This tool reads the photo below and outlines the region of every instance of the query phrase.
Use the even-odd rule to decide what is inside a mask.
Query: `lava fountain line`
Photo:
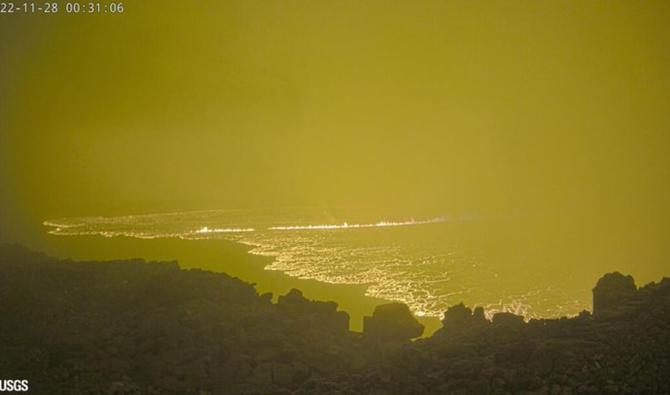
[[[410,226],[445,222],[445,217],[437,217],[426,220],[416,220],[412,219],[407,221],[394,222],[392,221],[383,221],[375,223],[363,224],[350,224],[346,222],[339,224],[300,225],[281,226],[267,227],[268,230],[288,231],[295,230],[327,230],[350,229],[366,228],[385,227]]]

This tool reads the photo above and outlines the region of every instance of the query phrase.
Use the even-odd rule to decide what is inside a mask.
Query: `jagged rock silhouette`
[[[635,296],[637,289],[633,277],[629,275],[625,276],[618,272],[614,272],[606,274],[598,280],[597,284],[593,289],[593,314],[597,317],[601,316],[609,311],[614,310]]]
[[[366,337],[386,341],[403,341],[418,337],[423,334],[424,327],[411,313],[407,305],[400,303],[390,303],[377,306],[374,311],[372,317],[364,317],[363,333]]]
[[[163,263],[141,261],[77,262],[56,259],[16,246],[0,246],[0,370],[4,377],[28,378],[32,392],[56,394],[85,393],[130,394],[359,394],[534,393],[566,394],[583,393],[670,393],[670,278],[636,288],[631,278],[618,274],[605,275],[594,288],[595,316],[585,311],[576,317],[525,321],[514,314],[496,314],[490,322],[482,309],[455,305],[444,314],[443,327],[431,337],[410,341],[422,332],[404,304],[381,305],[367,321],[364,334],[348,331],[348,314],[337,310],[335,302],[312,302],[295,289],[272,303],[271,294],[258,295],[253,286],[226,275],[197,270],[181,270],[175,262]]]

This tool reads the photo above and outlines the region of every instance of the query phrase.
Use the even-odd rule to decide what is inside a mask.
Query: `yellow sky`
[[[670,158],[670,2],[659,1],[244,1],[127,1],[124,15],[0,16],[0,118],[2,198],[6,230],[45,217],[144,211],[159,208],[242,207],[293,205],[385,208],[446,213],[463,211],[560,218],[566,225],[587,225],[597,229],[617,223],[659,245],[668,241]]]

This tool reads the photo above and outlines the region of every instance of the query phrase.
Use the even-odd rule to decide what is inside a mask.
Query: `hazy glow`
[[[236,233],[249,232],[253,232],[256,230],[253,228],[210,228],[206,226],[195,231],[194,233],[200,234],[219,233]]]
[[[44,221],[43,224],[44,226],[57,228],[56,229],[56,231],[60,231],[60,230],[65,228],[65,229],[69,228],[80,227],[84,225],[83,223],[75,223],[73,224],[61,223],[53,221]]]
[[[324,230],[347,229],[365,228],[384,227],[409,226],[445,222],[445,217],[437,217],[427,220],[420,220],[418,221],[413,219],[406,221],[397,222],[383,221],[375,223],[365,224],[350,224],[346,222],[339,225],[328,224],[314,225],[302,225],[280,226],[269,227],[268,230]]]
[[[438,315],[451,303],[482,304],[488,311],[509,310],[531,315],[571,314],[590,305],[590,289],[601,274],[616,270],[631,274],[642,284],[669,274],[670,250],[670,1],[544,1],[522,0],[312,1],[204,0],[195,7],[182,2],[147,0],[130,3],[124,16],[0,16],[0,240],[19,241],[38,247],[57,238],[44,235],[43,218],[50,234],[172,238],[239,241],[253,246],[252,252],[275,257],[266,267],[294,277],[333,283],[360,284],[368,295],[406,302],[419,314]],[[312,207],[318,216],[290,209]],[[220,207],[236,210],[186,212]]]

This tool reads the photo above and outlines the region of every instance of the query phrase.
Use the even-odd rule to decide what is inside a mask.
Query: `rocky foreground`
[[[400,303],[381,306],[364,322],[364,333],[350,332],[348,315],[331,302],[308,301],[296,289],[272,303],[271,294],[258,295],[252,285],[226,275],[197,270],[181,270],[176,262],[160,263],[138,260],[91,263],[55,259],[17,246],[1,246],[0,251],[0,379],[29,379],[30,393],[61,394],[208,394],[231,393],[254,394],[355,394],[508,393],[569,394],[576,393],[670,393],[670,278],[637,289],[632,277],[614,273],[603,276],[594,289],[594,314],[584,311],[578,317],[527,321],[510,313],[498,313],[489,322],[481,310],[457,305],[446,311],[442,329],[429,338],[410,341],[422,333],[423,328]]]

